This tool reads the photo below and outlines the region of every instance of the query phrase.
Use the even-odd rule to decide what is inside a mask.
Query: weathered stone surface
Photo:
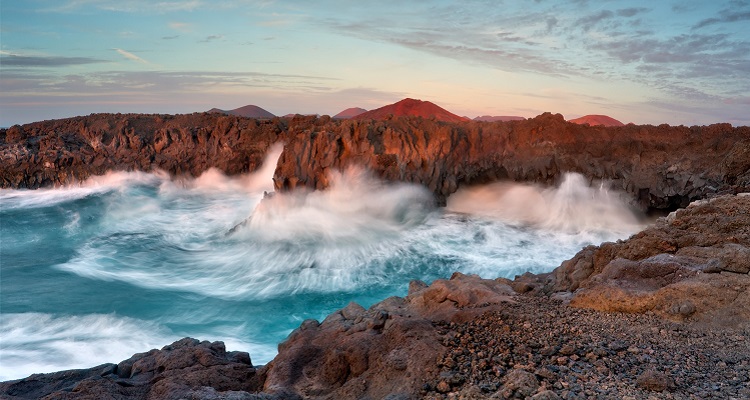
[[[0,188],[35,188],[68,184],[84,180],[92,175],[101,175],[108,171],[163,170],[173,175],[197,176],[213,166],[230,175],[253,171],[259,167],[270,146],[281,139],[280,134],[288,129],[285,121],[276,119],[263,121],[232,116],[202,113],[183,115],[110,114],[93,114],[89,116],[39,122],[0,130]]]
[[[414,284],[407,298],[392,297],[372,306],[368,311],[353,303],[326,318],[322,323],[307,321],[290,335],[286,341],[279,345],[279,354],[267,367],[266,392],[275,393],[280,390],[291,390],[305,398],[351,399],[398,397],[413,398],[424,384],[426,379],[437,372],[437,362],[445,349],[434,325],[435,321],[465,320],[495,304],[511,301],[512,290],[507,285],[469,275],[455,274],[448,280],[438,280],[429,286]],[[448,380],[437,388],[449,390],[452,380]]]
[[[263,379],[251,364],[249,354],[241,352],[226,352],[223,342],[200,342],[194,339],[186,338],[160,349],[138,354],[117,364],[107,364],[85,370],[74,370],[48,374],[36,374],[24,379],[0,383],[0,396],[10,399],[176,399],[189,398],[197,392],[210,391],[215,398],[254,398],[250,397],[235,397],[242,393],[248,394],[259,391]]]
[[[217,114],[198,113],[186,115],[95,114],[89,116],[39,122],[0,130],[0,187],[33,188],[71,183],[112,170],[164,170],[174,175],[198,175],[213,166],[231,175],[256,170],[272,142],[283,141],[285,146],[274,176],[276,190],[287,190],[302,186],[317,189],[328,187],[330,171],[354,165],[366,167],[385,180],[418,183],[428,187],[441,203],[461,185],[490,182],[503,179],[554,184],[566,172],[579,172],[592,181],[606,180],[615,188],[629,193],[636,203],[645,209],[674,209],[714,193],[734,193],[750,189],[750,127],[732,127],[728,124],[693,127],[648,126],[594,127],[566,122],[561,116],[548,113],[523,121],[493,122],[447,122],[416,117],[402,117],[383,120],[334,120],[326,116],[257,120]]]
[[[566,172],[579,172],[591,180],[607,180],[615,188],[628,192],[642,208],[673,209],[713,193],[742,191],[750,186],[750,151],[750,128],[719,124],[701,127],[640,126],[606,127],[584,126],[566,122],[561,116],[547,113],[528,120],[490,123],[480,122],[451,123],[411,117],[374,121],[343,121],[337,126],[327,126],[289,136],[275,175],[276,189],[289,189],[300,185],[319,189],[327,186],[327,170],[343,169],[352,164],[365,165],[387,180],[414,182],[426,185],[441,202],[461,185],[490,182],[503,179],[553,184]]]
[[[657,221],[654,225],[624,241],[587,247],[570,260],[565,262],[551,274],[537,279],[528,278],[538,291],[548,294],[559,292],[572,292],[571,305],[606,311],[635,312],[641,313],[650,311],[675,320],[693,319],[712,323],[735,324],[750,321],[750,211],[750,195],[723,196],[697,202]]]

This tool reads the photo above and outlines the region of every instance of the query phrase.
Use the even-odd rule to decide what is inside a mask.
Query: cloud
[[[633,7],[635,8],[629,8],[617,10],[616,13],[619,16],[624,17],[628,17],[626,18],[632,17],[638,14],[644,13],[649,11],[649,9],[645,8],[639,8]]]
[[[88,57],[76,57],[54,56],[25,56],[13,54],[6,52],[2,52],[0,55],[0,65],[18,67],[63,67],[107,62],[109,61]]]
[[[135,61],[140,63],[149,64],[149,62],[142,58],[134,54],[119,48],[114,48],[113,50],[130,60]]]
[[[176,39],[180,37],[180,35],[174,35],[170,36],[165,36],[161,38],[164,40],[171,40]]]
[[[42,10],[48,12],[55,12],[68,13],[83,10],[97,9],[107,11],[131,13],[140,12],[155,13],[162,14],[183,11],[193,11],[205,5],[204,1],[199,0],[179,1],[175,0],[171,1],[130,0],[66,0],[56,6]]]
[[[248,88],[265,88],[278,91],[329,91],[332,82],[339,81],[335,78],[309,75],[273,74],[252,72],[179,71],[175,72],[157,71],[106,71],[81,74],[54,75],[33,73],[27,70],[19,68],[12,70],[3,70],[3,90],[0,97],[25,97],[30,93],[39,96],[56,96],[63,93],[75,95],[90,96],[138,94],[147,97],[152,97],[157,93],[192,94],[203,92],[224,92],[234,90],[244,90]]]
[[[750,20],[750,11],[728,12],[726,11],[722,13],[721,17],[716,17],[705,19],[694,25],[692,29],[699,29],[711,25],[723,23],[729,23]]]
[[[614,17],[614,13],[609,10],[603,10],[597,13],[588,15],[588,16],[580,18],[576,21],[576,24],[581,27],[584,31],[588,31],[596,25],[602,21]]]
[[[224,35],[210,35],[205,38],[206,39],[201,40],[201,42],[205,42],[203,43],[219,40],[224,38]]]

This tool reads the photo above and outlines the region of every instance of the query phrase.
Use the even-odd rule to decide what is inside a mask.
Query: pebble
[[[556,300],[520,295],[517,303],[502,305],[503,310],[489,312],[469,322],[445,324],[446,337],[461,337],[460,341],[447,341],[449,349],[445,359],[437,361],[441,372],[428,386],[434,389],[426,394],[426,398],[448,399],[447,392],[462,393],[475,386],[487,398],[580,399],[592,398],[671,399],[741,399],[750,397],[750,327],[728,328],[710,328],[670,322],[652,315],[608,313],[572,308]],[[526,383],[519,392],[516,387],[521,382],[538,382],[538,386]],[[508,383],[515,378],[516,386]]]

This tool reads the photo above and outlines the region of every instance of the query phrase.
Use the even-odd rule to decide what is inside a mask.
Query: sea
[[[276,355],[278,344],[306,319],[322,319],[353,301],[367,307],[390,296],[406,296],[410,280],[432,281],[449,278],[454,271],[493,278],[551,271],[586,245],[623,239],[642,229],[645,223],[622,194],[608,189],[606,183],[592,184],[578,174],[567,174],[555,188],[504,182],[462,189],[449,198],[447,207],[436,207],[432,195],[421,185],[384,183],[361,167],[332,173],[329,190],[274,193],[272,177],[281,149],[274,146],[261,169],[249,175],[229,177],[213,169],[196,178],[173,177],[161,172],[111,172],[70,186],[33,190],[0,190],[0,380],[18,379],[36,373],[91,367],[108,362],[116,363],[137,353],[164,346],[184,337],[225,342],[228,350],[248,351],[255,366],[265,364]]]

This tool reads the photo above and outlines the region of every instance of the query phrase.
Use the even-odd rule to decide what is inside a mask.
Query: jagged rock
[[[299,116],[293,118],[258,120],[212,113],[198,113],[185,115],[104,114],[40,122],[0,130],[0,186],[8,188],[32,188],[67,184],[112,170],[164,170],[174,175],[198,175],[213,166],[230,175],[256,170],[272,143],[283,141],[285,146],[274,176],[276,190],[289,190],[298,187],[321,189],[328,186],[330,171],[356,165],[367,167],[384,180],[417,183],[427,186],[441,203],[460,186],[506,179],[553,184],[566,172],[579,172],[592,181],[608,181],[612,187],[626,192],[644,209],[674,209],[711,194],[750,190],[750,127],[733,127],[728,124],[688,127],[652,126],[594,127],[566,122],[561,115],[546,113],[531,119],[505,122],[446,122],[435,119],[415,117],[396,117],[384,120],[333,120],[329,117]]]
[[[750,321],[750,211],[750,196],[743,195],[733,196],[729,195],[697,202],[662,219],[652,226],[624,241],[587,247],[546,277],[545,285],[539,285],[537,291],[548,294],[559,292],[572,292],[571,305],[606,311],[635,312],[640,313],[651,311],[675,320],[693,319],[716,324],[736,324]]]
[[[350,398],[384,398],[390,395],[415,396],[430,375],[437,373],[437,363],[445,349],[434,323],[436,321],[460,321],[487,310],[491,305],[511,301],[512,288],[504,284],[470,275],[454,274],[450,280],[439,280],[428,286],[414,282],[407,298],[392,297],[372,306],[367,310],[353,303],[327,317],[322,323],[307,321],[291,334],[286,341],[279,345],[279,355],[268,365],[265,391],[270,393],[291,389],[303,397],[339,399]],[[449,390],[451,379],[444,384],[437,383],[437,390]]]
[[[237,399],[254,397],[237,397],[259,391],[262,379],[250,361],[249,354],[242,352],[226,352],[223,342],[202,342],[188,337],[160,349],[138,354],[117,364],[106,364],[86,370],[74,370],[48,374],[36,374],[24,379],[0,383],[0,395],[10,399],[174,399],[189,398],[198,392],[211,392],[217,398]]]

